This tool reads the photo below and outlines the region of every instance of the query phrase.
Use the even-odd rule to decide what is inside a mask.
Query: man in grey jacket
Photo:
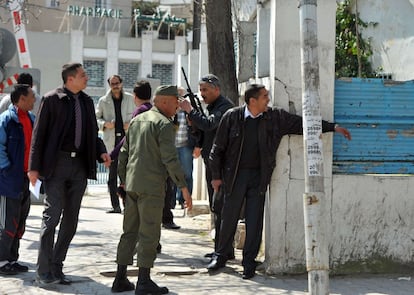
[[[128,93],[123,90],[122,79],[119,75],[113,75],[107,79],[110,89],[106,94],[99,99],[96,109],[96,114],[99,130],[103,132],[103,140],[108,151],[113,150],[115,146],[120,142],[125,135],[126,130],[128,129],[130,120],[135,109],[134,99],[132,94]],[[113,208],[106,213],[121,213],[120,202],[117,194],[118,180],[117,171],[118,161],[112,161],[109,168],[108,183],[108,187],[110,195],[112,207]]]

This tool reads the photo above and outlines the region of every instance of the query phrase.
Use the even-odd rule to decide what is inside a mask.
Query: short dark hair
[[[62,66],[62,77],[63,83],[66,83],[69,76],[73,76],[72,77],[76,76],[78,67],[79,68],[83,66],[82,65],[81,63],[69,63]]]
[[[149,82],[145,80],[142,80],[135,83],[133,91],[136,96],[140,99],[144,100],[148,100],[151,98],[151,94],[152,90]]]
[[[31,74],[26,72],[24,73],[20,73],[17,79],[17,83],[19,84],[23,84],[30,85],[30,87],[33,87],[33,78]]]
[[[29,90],[31,87],[30,85],[26,84],[15,84],[13,89],[10,95],[11,101],[13,105],[17,104],[19,100],[21,95],[26,96],[29,94]]]
[[[110,86],[110,80],[115,77],[116,78],[118,78],[121,84],[123,80],[121,77],[121,76],[114,74],[116,75],[111,75],[107,80],[107,81]]]
[[[263,89],[265,89],[265,86],[261,84],[252,84],[246,89],[244,97],[246,104],[249,104],[249,99],[253,97],[253,98],[258,99],[259,97],[260,91]]]

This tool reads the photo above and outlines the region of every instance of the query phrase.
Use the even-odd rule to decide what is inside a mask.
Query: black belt
[[[71,152],[64,151],[60,151],[61,154],[68,157],[73,158],[77,158],[81,157],[82,154],[78,152],[73,151]]]

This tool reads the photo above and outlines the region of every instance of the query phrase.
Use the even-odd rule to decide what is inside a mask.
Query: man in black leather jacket
[[[292,114],[280,109],[268,108],[269,99],[268,92],[263,85],[253,84],[245,92],[246,105],[235,108],[225,114],[218,128],[215,141],[210,154],[210,167],[212,174],[212,186],[216,192],[222,184],[225,194],[222,215],[222,221],[218,247],[214,256],[207,268],[211,270],[215,270],[225,266],[227,260],[225,255],[232,246],[233,238],[237,224],[240,210],[245,200],[245,209],[246,237],[244,248],[242,264],[244,268],[243,279],[251,279],[255,274],[256,264],[255,259],[259,250],[262,236],[265,193],[270,182],[272,173],[276,165],[276,152],[283,136],[289,134],[303,134],[302,125],[302,117]],[[352,138],[347,129],[340,127],[333,123],[322,121],[322,132],[338,132],[344,135],[348,140]]]
[[[215,251],[217,250],[218,240],[220,230],[221,218],[221,213],[222,203],[216,203],[213,210],[213,189],[211,185],[211,172],[208,161],[209,154],[215,137],[217,128],[222,117],[226,111],[235,105],[221,94],[219,79],[214,74],[209,74],[202,77],[199,82],[199,89],[202,97],[207,105],[208,115],[205,115],[199,111],[193,108],[189,102],[185,100],[180,103],[180,108],[186,112],[193,125],[195,125],[197,129],[202,131],[203,133],[201,145],[201,154],[204,161],[206,173],[206,177],[209,200],[210,207],[214,213],[215,225]],[[233,259],[234,257],[234,252],[233,250],[228,253],[228,258]],[[205,257],[212,257],[214,253],[207,253]]]

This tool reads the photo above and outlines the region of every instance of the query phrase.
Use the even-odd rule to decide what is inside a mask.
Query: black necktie
[[[81,143],[82,127],[82,121],[81,108],[79,100],[79,95],[74,95],[75,109],[75,143],[74,143],[76,148],[79,148]]]

